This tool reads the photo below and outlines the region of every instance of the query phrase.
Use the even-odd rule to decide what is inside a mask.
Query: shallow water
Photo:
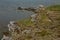
[[[60,0],[0,0],[0,30],[1,30],[4,31],[8,30],[7,29],[7,26],[6,25],[10,22],[8,21],[16,20],[14,21],[24,19],[28,17],[32,14],[32,12],[22,11],[17,11],[16,8],[20,6],[23,7],[37,7],[41,4],[45,5],[46,6],[55,5],[56,4],[60,4]],[[1,31],[0,32],[0,36],[1,35]]]

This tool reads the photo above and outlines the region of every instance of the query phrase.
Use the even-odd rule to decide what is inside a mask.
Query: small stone
[[[31,30],[23,30],[22,34],[23,33],[27,33],[27,34],[31,33]]]

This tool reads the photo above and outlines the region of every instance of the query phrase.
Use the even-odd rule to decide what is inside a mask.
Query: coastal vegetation
[[[21,26],[17,27],[19,30],[20,33],[18,34],[15,32],[12,33],[12,36],[13,40],[59,40],[60,36],[60,5],[52,5],[54,6],[50,6],[45,8],[43,7],[45,10],[42,10],[42,12],[37,12],[36,15],[37,13],[36,20],[37,21],[31,21],[32,18],[30,17],[24,20],[15,21],[19,24],[22,24],[24,26]],[[39,11],[40,11],[40,10],[39,9]],[[46,12],[45,13],[45,11],[46,11]],[[17,24],[17,26],[18,26],[18,25]],[[19,28],[20,27],[20,30]]]
[[[53,5],[46,8],[48,10],[53,10],[60,11],[60,5]]]

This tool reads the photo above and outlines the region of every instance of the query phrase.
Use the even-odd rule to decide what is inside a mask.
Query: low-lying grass
[[[27,18],[29,19],[20,20],[17,22],[26,26],[30,26],[32,24],[31,19],[32,18]]]
[[[47,9],[48,10],[60,11],[60,5],[53,5],[45,8]]]

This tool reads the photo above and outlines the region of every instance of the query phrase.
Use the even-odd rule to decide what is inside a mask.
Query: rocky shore
[[[23,8],[23,9],[22,8],[18,8],[19,10],[26,10],[26,11],[31,11],[34,12],[35,14],[31,15],[30,17],[24,20],[19,20],[19,21],[10,21],[10,23],[8,24],[9,32],[11,34],[11,37],[12,39],[11,40],[60,40],[60,5],[54,5],[54,6],[47,7],[47,8],[42,5],[40,5],[38,9],[34,9],[33,7],[32,9],[28,10],[28,8]],[[34,11],[31,10],[34,9]],[[53,9],[55,9],[53,10]],[[27,10],[26,9],[27,9]]]

